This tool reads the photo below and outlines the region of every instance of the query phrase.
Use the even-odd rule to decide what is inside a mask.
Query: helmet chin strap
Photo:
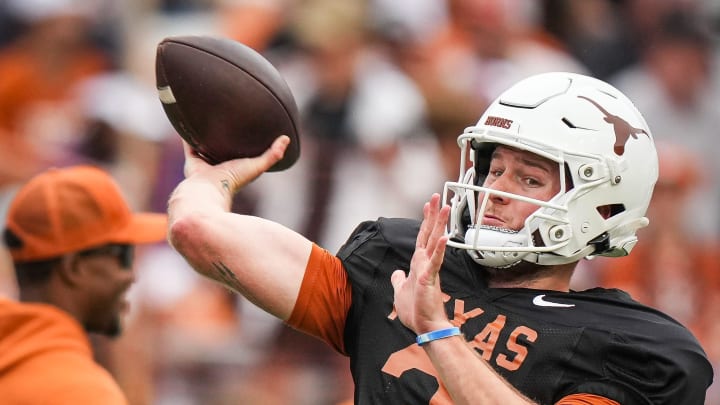
[[[566,264],[578,261],[594,252],[595,246],[589,245],[571,256],[562,256],[547,252],[531,252],[476,250],[467,250],[474,261],[484,266],[499,269],[509,268],[518,264],[522,261],[545,266]],[[476,228],[471,228],[466,231],[465,242],[476,246],[521,247],[526,247],[530,246],[529,240],[526,233],[491,226],[481,225]]]
[[[466,243],[476,246],[520,247],[527,247],[529,242],[527,236],[519,232],[501,228],[483,225],[479,225],[478,227],[470,228],[466,231],[465,238]],[[507,268],[515,265],[521,261],[529,252],[513,252],[468,250],[468,252],[475,261],[484,266],[495,268]]]

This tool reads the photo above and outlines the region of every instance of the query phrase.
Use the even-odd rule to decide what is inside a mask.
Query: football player
[[[628,255],[637,242],[636,231],[649,223],[645,215],[658,174],[657,157],[651,131],[632,103],[613,86],[590,77],[567,73],[548,73],[527,78],[502,93],[475,124],[457,138],[462,153],[459,180],[446,183],[442,197],[436,193],[424,207],[424,221],[382,218],[360,224],[336,255],[281,225],[260,218],[229,213],[232,195],[280,159],[289,139],[281,136],[262,156],[209,166],[186,146],[186,179],[178,185],[169,202],[169,240],[198,272],[227,286],[292,326],[320,338],[351,359],[356,404],[536,403],[541,404],[704,404],[705,392],[712,380],[712,369],[700,344],[686,328],[668,316],[635,301],[623,291],[596,288],[584,291],[571,291],[569,283],[578,262],[586,257]]]

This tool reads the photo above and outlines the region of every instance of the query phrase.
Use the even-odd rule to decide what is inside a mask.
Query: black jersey
[[[620,290],[599,288],[583,291],[560,292],[517,288],[488,288],[481,269],[465,251],[448,247],[440,274],[441,288],[447,299],[445,305],[450,320],[460,327],[466,339],[489,364],[523,394],[542,404],[551,404],[570,394],[585,393],[603,396],[625,405],[638,404],[703,405],[706,391],[712,380],[712,369],[702,348],[688,330],[665,314],[638,303]],[[347,317],[344,339],[356,388],[355,404],[419,404],[442,403],[447,394],[441,387],[424,350],[415,343],[415,334],[400,323],[393,311],[393,290],[389,276],[397,269],[408,270],[419,226],[419,221],[399,219],[382,219],[361,224],[338,253],[352,285],[352,304]]]

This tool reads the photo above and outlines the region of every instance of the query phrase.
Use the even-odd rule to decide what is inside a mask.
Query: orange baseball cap
[[[12,259],[17,262],[37,261],[49,259],[68,253],[75,252],[112,243],[121,244],[137,244],[159,242],[166,237],[167,215],[157,213],[133,213],[128,205],[115,181],[103,170],[89,166],[76,166],[59,169],[50,169],[34,177],[18,191],[9,208],[6,227],[19,239],[18,246],[8,246]]]

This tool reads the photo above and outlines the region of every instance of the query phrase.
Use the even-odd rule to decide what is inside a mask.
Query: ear
[[[80,285],[83,279],[83,265],[82,258],[75,253],[70,253],[65,255],[61,258],[57,272],[58,276],[64,284],[73,287]]]

